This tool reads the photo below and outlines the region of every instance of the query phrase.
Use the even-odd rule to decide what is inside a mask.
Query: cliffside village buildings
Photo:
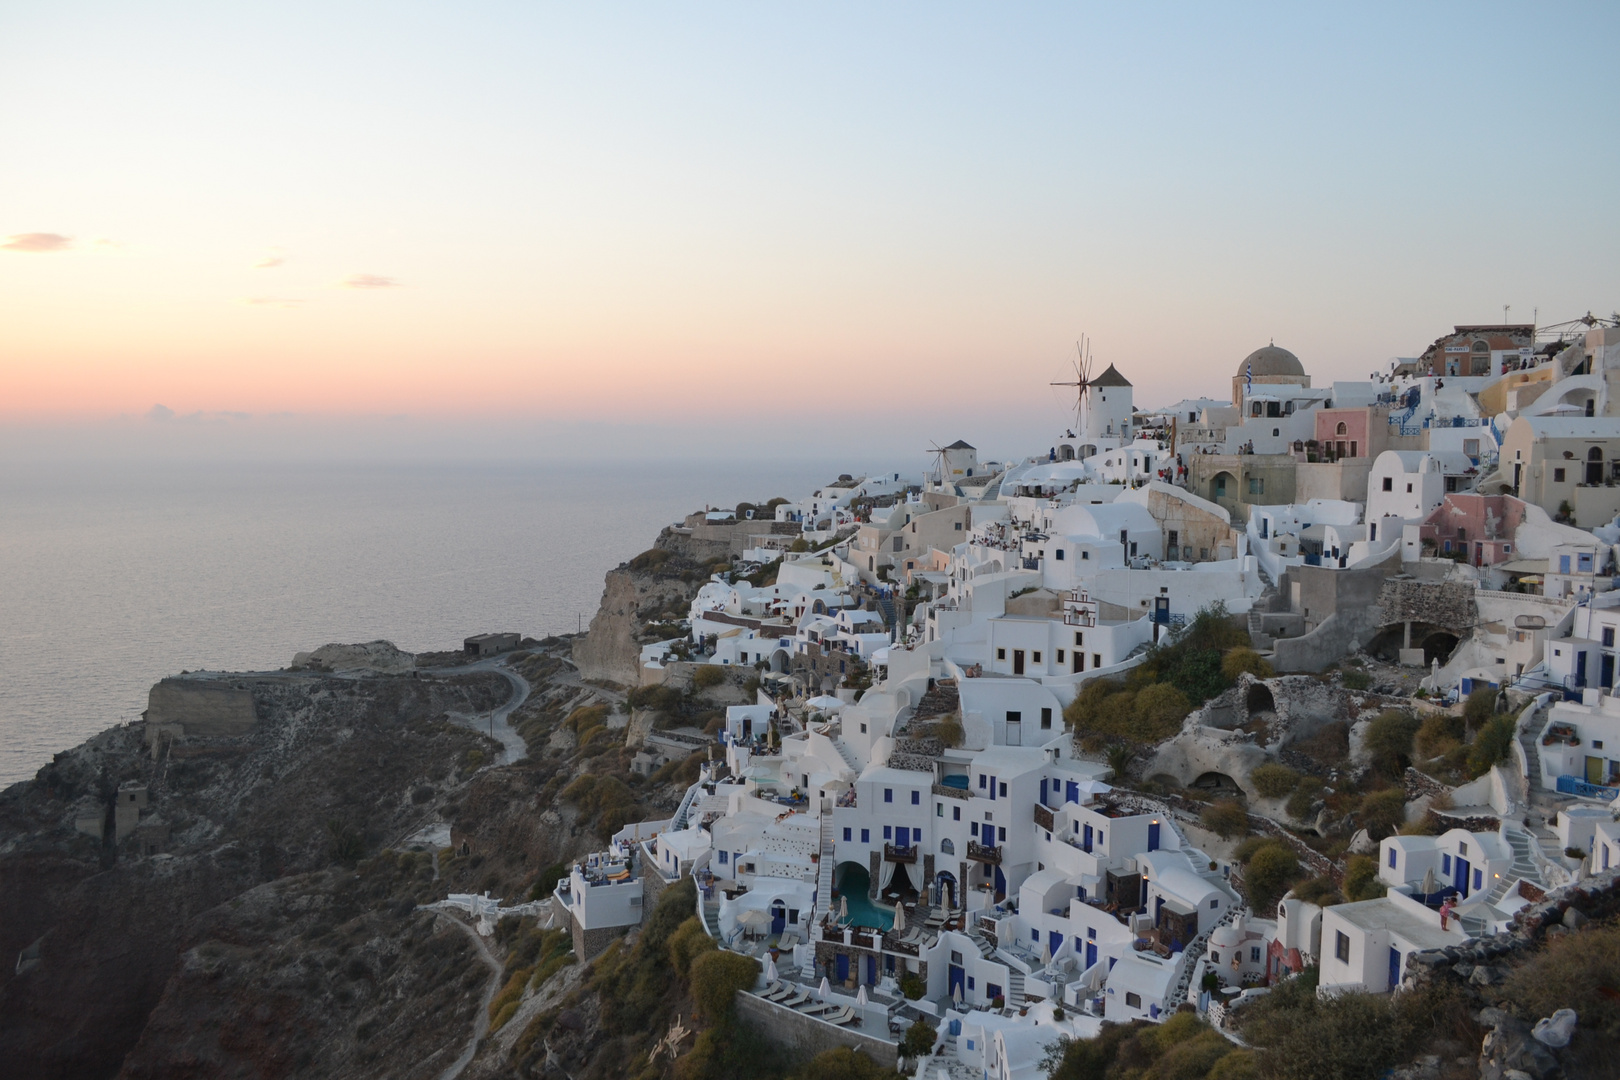
[[[1059,1035],[1091,1035],[1103,1019],[1159,1018],[1189,1001],[1213,1013],[1310,963],[1319,965],[1322,991],[1399,987],[1411,955],[1503,929],[1516,910],[1579,873],[1620,867],[1620,828],[1606,805],[1620,796],[1620,701],[1614,695],[1620,619],[1615,560],[1620,540],[1620,328],[1590,319],[1561,327],[1461,326],[1378,380],[1317,386],[1293,353],[1268,345],[1235,362],[1229,400],[1191,399],[1154,412],[1138,409],[1127,377],[1112,366],[1082,386],[1076,427],[1023,461],[985,461],[964,441],[939,449],[924,477],[845,477],[757,521],[698,514],[682,527],[731,542],[739,571],[706,583],[690,606],[690,635],[643,651],[646,683],[676,658],[758,669],[758,703],[731,707],[710,762],[671,820],[631,826],[557,886],[581,956],[593,955],[683,876],[697,877],[704,923],[723,946],[774,959],[747,1007],[775,1024],[839,1025],[855,1040],[888,1043],[917,1014],[939,1026],[952,1076],[1027,1076]],[[1319,671],[1356,648],[1379,649],[1425,670],[1436,695],[1510,683],[1540,695],[1523,716],[1515,759],[1454,794],[1503,819],[1499,830],[1387,838],[1376,851],[1386,897],[1322,909],[1289,896],[1273,911],[1247,912],[1228,864],[1192,845],[1164,803],[1111,789],[1108,765],[1081,757],[1061,717],[1085,680],[1127,671],[1157,639],[1215,603],[1241,616],[1278,671]],[[1567,796],[1559,842],[1591,852],[1581,869],[1544,851],[1508,815],[1514,783]],[[752,586],[742,573],[780,558],[773,584]],[[959,738],[939,739],[939,721],[959,724]]]

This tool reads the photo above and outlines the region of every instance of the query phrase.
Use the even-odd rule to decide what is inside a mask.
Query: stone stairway
[[[820,855],[817,872],[817,883],[814,910],[823,914],[830,913],[832,909],[831,898],[835,857],[835,839],[832,813],[824,811],[821,816],[820,831]]]
[[[1510,872],[1497,882],[1487,896],[1487,901],[1493,905],[1504,896],[1514,881],[1523,879],[1539,886],[1543,884],[1532,853],[1532,846],[1536,841],[1515,822],[1503,821],[1502,834],[1512,850],[1513,858]]]
[[[1532,721],[1519,736],[1519,741],[1523,749],[1527,766],[1527,787],[1532,792],[1542,789],[1541,779],[1542,773],[1537,738],[1537,725]]]
[[[1009,982],[1007,990],[1007,1004],[1015,1006],[1021,1006],[1026,999],[1025,975],[1015,968],[1009,968]]]
[[[835,746],[843,759],[858,776],[865,765],[859,760],[853,749],[839,737],[833,740]]]
[[[721,940],[722,935],[719,920],[719,910],[718,905],[712,905],[705,904],[703,908],[703,918],[711,937],[717,941]]]

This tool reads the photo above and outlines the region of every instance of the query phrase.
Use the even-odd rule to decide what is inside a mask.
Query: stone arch
[[[951,856],[955,855],[954,841],[947,837],[940,840],[939,849],[941,854]]]
[[[1075,454],[1073,446],[1069,444],[1062,444],[1058,447],[1057,456],[1058,461],[1071,461],[1075,459]]]
[[[1228,793],[1238,796],[1242,796],[1243,790],[1234,778],[1227,774],[1216,771],[1208,771],[1199,775],[1190,786],[1205,791]]]
[[[789,670],[791,655],[785,650],[779,648],[771,653],[768,664],[770,671],[780,674],[784,674]]]
[[[1079,456],[1082,460],[1095,456],[1098,451],[1096,446],[1091,444],[1085,444],[1080,447]]]
[[[1247,711],[1251,717],[1257,713],[1264,712],[1275,712],[1277,707],[1274,696],[1271,690],[1265,683],[1257,681],[1251,684],[1247,693],[1245,701]]]
[[[1235,500],[1239,498],[1239,487],[1237,477],[1229,471],[1221,470],[1214,474],[1210,479],[1209,500],[1218,502],[1222,498]]]
[[[948,908],[955,908],[957,904],[957,884],[955,876],[948,871],[940,871],[936,874],[935,883],[939,902]]]

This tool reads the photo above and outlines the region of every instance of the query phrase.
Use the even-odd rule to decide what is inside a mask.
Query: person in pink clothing
[[[1440,907],[1439,911],[1442,931],[1448,930],[1448,920],[1454,908],[1454,899],[1451,897],[1447,897]]]

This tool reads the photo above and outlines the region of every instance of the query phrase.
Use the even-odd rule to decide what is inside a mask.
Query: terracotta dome
[[[1240,377],[1250,374],[1255,377],[1268,376],[1303,376],[1305,373],[1302,365],[1296,356],[1285,349],[1271,345],[1256,350],[1247,356],[1239,366],[1236,374]]]

